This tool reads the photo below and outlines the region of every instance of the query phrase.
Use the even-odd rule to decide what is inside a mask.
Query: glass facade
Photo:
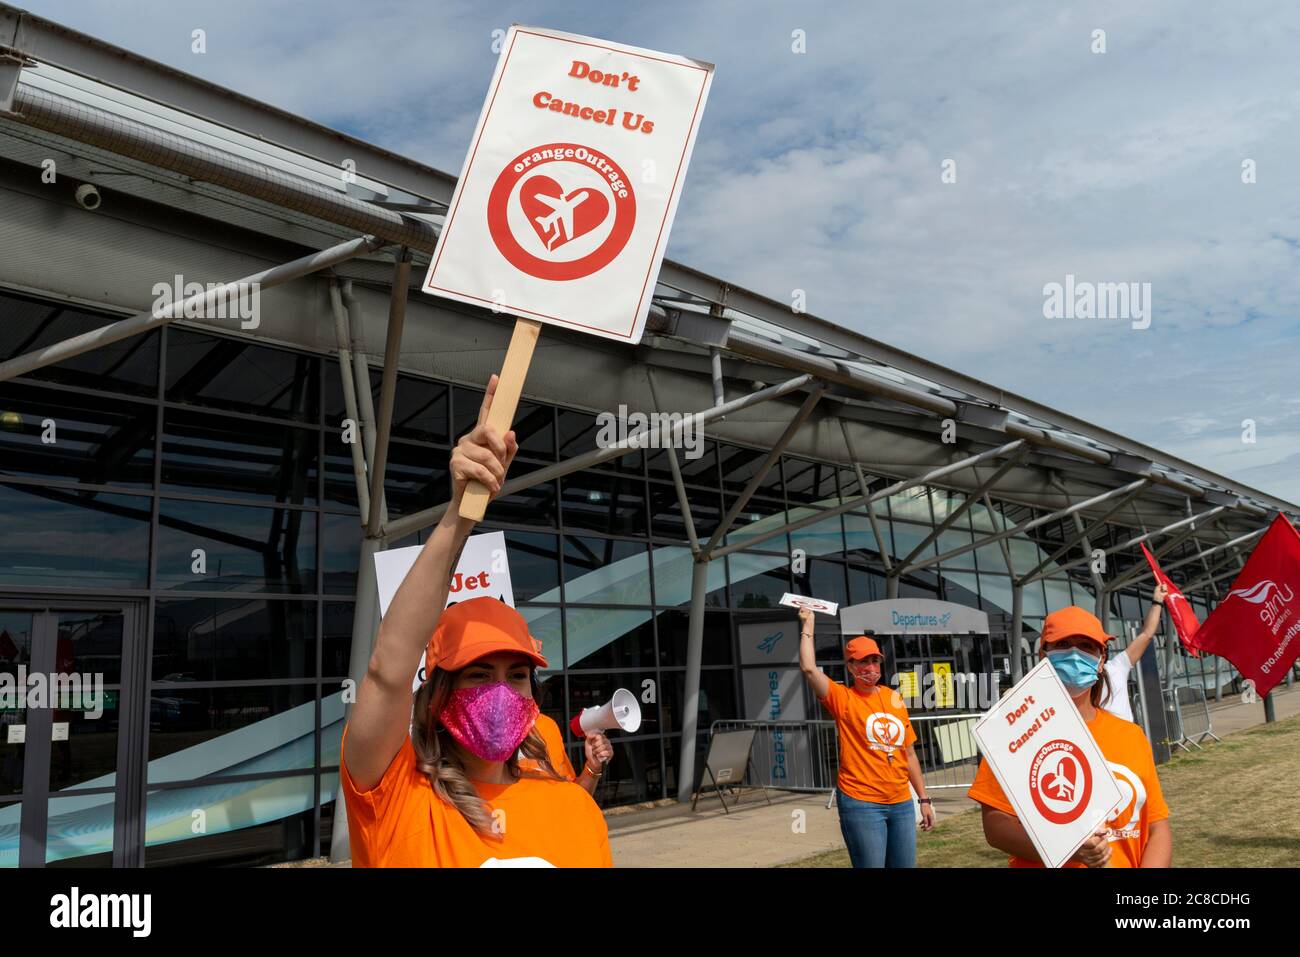
[[[123,746],[118,728],[92,748],[89,730],[72,725],[73,759],[50,755],[46,862],[103,863],[112,853],[114,804],[122,754],[143,765],[144,864],[276,862],[327,853],[337,791],[342,685],[349,658],[360,533],[350,451],[342,439],[343,403],[335,359],[169,326],[0,385],[0,668],[12,671],[31,656],[35,602],[109,600],[134,609],[135,633],[118,636],[122,659],[139,662],[140,720]],[[676,795],[692,565],[681,508],[664,451],[639,451],[499,500],[480,529],[504,531],[517,603],[553,666],[543,677],[544,708],[566,731],[570,716],[624,686],[642,699],[644,722],[636,736],[615,735],[616,755],[596,794],[605,806]],[[737,635],[747,625],[792,616],[777,603],[787,590],[852,604],[886,597],[883,552],[906,557],[964,500],[958,492],[919,488],[875,504],[880,543],[865,510],[830,516],[710,563],[698,726],[702,742],[715,719],[751,717]],[[1070,530],[1059,525],[957,555],[902,579],[900,597],[941,597],[989,612],[992,639],[885,639],[890,664],[901,670],[941,659],[983,672],[1005,668],[1011,594],[1007,555],[1021,572],[1040,562]],[[409,514],[447,500],[449,447],[475,420],[482,392],[405,374],[399,380],[385,492],[391,516]],[[734,544],[860,495],[854,472],[833,464],[783,456],[726,536]],[[697,534],[708,537],[756,471],[766,452],[710,440],[682,469]],[[594,448],[597,425],[593,413],[523,401],[515,424],[521,446],[513,477]],[[102,314],[0,293],[0,360],[105,323]],[[24,747],[0,737],[0,866],[17,863],[20,797],[33,787]],[[1048,610],[1069,603],[1093,605],[1086,565],[1026,587],[1024,624],[1032,632]],[[1033,515],[1021,505],[991,512],[978,504],[917,555],[934,557]],[[1173,680],[1215,687],[1236,674],[1214,658],[1186,659],[1175,650]],[[839,634],[819,624],[817,652],[833,675],[842,659]],[[1140,619],[1148,592],[1115,595],[1114,616]],[[791,549],[801,549],[807,561],[792,568]],[[569,740],[575,766],[582,748]]]

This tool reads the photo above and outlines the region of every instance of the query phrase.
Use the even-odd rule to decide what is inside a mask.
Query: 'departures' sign
[[[972,734],[1045,866],[1056,868],[1067,862],[1119,804],[1123,797],[1107,763],[1051,663],[1044,659],[975,724]]]
[[[629,343],[639,342],[712,76],[712,64],[595,39],[536,28],[512,26],[505,37],[495,73],[423,287],[424,291],[545,323],[556,324]]]
[[[476,597],[493,597],[515,608],[511,577],[507,560],[504,532],[491,532],[472,536],[467,539],[449,585],[447,606]],[[393,598],[423,548],[418,545],[404,548],[377,552],[374,557],[381,617],[386,614]],[[413,691],[424,681],[424,659],[422,655],[418,665]]]

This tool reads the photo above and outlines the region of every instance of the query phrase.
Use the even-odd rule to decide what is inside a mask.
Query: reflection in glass
[[[152,677],[156,682],[225,681],[288,678],[315,677],[315,603],[292,600],[202,598],[158,600],[153,645]]]
[[[193,779],[219,773],[238,774],[312,767],[315,759],[315,724],[314,685],[203,688],[186,688],[182,685],[155,689],[150,699],[149,782]],[[198,748],[205,742],[214,742],[211,748]]]
[[[652,552],[655,597],[657,605],[668,607],[687,604],[691,599],[691,593],[694,559],[688,547],[656,546]],[[726,586],[726,567],[724,561],[715,560],[708,563],[706,585],[707,590],[705,602],[707,606],[725,607],[727,603]]]
[[[6,680],[16,688],[20,666],[30,668],[35,616],[29,612],[7,611],[0,610],[0,674],[6,675]],[[18,794],[22,791],[26,744],[10,743],[8,729],[12,726],[27,726],[27,707],[19,708],[16,699],[0,710],[0,795]],[[0,807],[0,821],[4,820],[4,810]],[[14,867],[18,863],[15,852]]]
[[[817,503],[829,505],[837,501],[837,469],[833,464],[786,457],[783,461],[786,496],[791,503],[813,504]]]
[[[95,702],[93,691],[84,687],[81,696],[71,693],[61,703],[73,705],[69,708],[55,708],[52,721],[57,725],[66,725],[66,737],[51,742],[49,786],[52,791],[76,787],[112,787],[117,767],[120,705],[120,687],[104,688],[100,700]]]
[[[156,405],[104,395],[88,395],[7,382],[0,384],[0,469],[4,474],[127,488],[147,488],[152,487]]]
[[[166,398],[172,402],[314,423],[318,421],[319,411],[318,379],[319,359],[314,356],[253,344],[245,340],[218,337],[173,327],[167,329]]]
[[[389,446],[387,465],[384,480],[386,502],[390,518],[409,514],[447,502],[451,496],[451,485],[449,467],[451,450],[439,447],[418,446],[393,440]],[[355,479],[351,487],[352,500],[349,504],[355,505]]]
[[[597,531],[615,535],[647,535],[647,524],[644,482],[638,479],[629,479],[591,472],[580,472],[564,477],[561,481],[564,525],[569,528]]]
[[[769,453],[765,450],[743,448],[724,444],[720,446],[722,484],[725,491],[736,493],[742,492],[763,463]],[[783,497],[781,477],[781,465],[778,461],[768,471],[758,486],[757,494],[779,499]]]
[[[0,584],[63,587],[74,581],[79,587],[104,589],[141,588],[147,586],[150,508],[151,500],[146,497],[67,491],[41,486],[0,484]]]
[[[560,607],[535,605],[524,602],[517,605],[517,610],[527,622],[530,635],[542,643],[541,653],[547,662],[547,673],[565,668],[565,659],[563,645],[564,613]]]
[[[615,604],[634,604],[649,605],[651,601],[649,553],[644,542],[626,541],[580,536],[566,536],[564,540],[565,599],[570,603]]]
[[[110,793],[91,797],[50,797],[45,839],[45,862],[47,866],[83,868],[112,868],[114,795]]]
[[[306,774],[269,779],[151,790],[146,795],[145,867],[188,865],[256,867],[306,858],[315,854],[313,838],[315,794],[314,775]],[[194,833],[195,812],[201,811],[206,831]],[[328,799],[322,782],[322,801]]]
[[[660,662],[666,666],[684,666],[686,662],[689,616],[687,611],[681,610],[662,611],[657,615]],[[732,660],[732,631],[730,617],[726,612],[706,611],[704,616],[702,658],[703,665],[721,665],[730,664]]]
[[[598,609],[569,607],[566,614],[570,668],[654,667],[655,659],[654,627],[651,621],[651,609],[621,608]]]
[[[511,583],[516,601],[536,600],[559,602],[560,565],[557,536],[550,534],[507,531],[505,536]]]
[[[730,571],[732,606],[739,608],[778,608],[782,595],[793,590],[790,580],[788,556],[739,552],[727,556]]]
[[[844,540],[841,520],[838,515],[834,515],[790,532],[791,547],[802,549],[809,555],[829,555],[841,553],[844,549]],[[789,510],[789,518],[791,522],[809,520],[818,514],[820,510],[804,507],[796,507]],[[763,547],[768,547],[765,542]]]
[[[357,568],[362,537],[362,528],[359,514],[349,514],[321,513],[322,540],[321,557],[323,572],[323,591],[328,594],[355,595]]]
[[[809,558],[807,562],[807,574],[804,576],[794,575],[795,585],[801,589],[801,593],[841,605],[848,604],[848,594],[845,579],[845,567],[837,562]]]
[[[716,442],[709,440],[703,442],[700,447],[700,455],[694,458],[688,457],[686,449],[677,449],[677,458],[683,482],[689,485],[700,485],[713,489],[719,488],[718,465],[718,447]],[[650,449],[648,453],[648,467],[650,477],[671,482],[673,477],[667,449]]]
[[[312,429],[237,419],[168,408],[164,414],[162,486],[163,490],[199,490],[215,495],[296,504],[316,503],[319,431]]]
[[[736,671],[726,668],[701,670],[698,709],[698,731],[706,740],[708,731],[714,721],[738,718],[735,688]],[[664,734],[679,735],[684,707],[685,671],[664,672],[663,702]]]
[[[143,395],[156,395],[160,333],[155,331],[99,346],[87,352],[25,374],[29,378],[116,392]],[[85,310],[67,303],[47,302],[6,292],[0,294],[0,360],[16,357],[113,323],[123,317]]]
[[[598,441],[603,427],[594,414],[565,409],[557,409],[559,455],[561,460],[590,452],[598,447]],[[639,476],[643,474],[644,454],[643,449],[635,449],[621,456],[602,463],[600,468],[633,474]]]
[[[158,586],[167,589],[293,592],[316,591],[315,551],[316,519],[315,511],[228,505],[203,502],[164,500],[160,503],[156,574]]]
[[[323,678],[343,678],[348,675],[351,643],[354,624],[354,604],[350,602],[330,602],[323,603],[321,662],[321,673]]]
[[[646,739],[639,734],[634,737],[613,732],[611,738],[614,749],[614,755],[599,781],[594,797],[603,806],[653,800],[664,797],[662,760],[659,738]]]
[[[781,527],[787,523],[786,508],[779,502],[752,497],[747,501],[743,510],[737,516],[726,536],[727,544],[745,541]],[[778,551],[789,548],[785,534],[774,536],[763,541],[757,547],[765,550]],[[725,496],[726,507],[730,509],[736,501],[736,496]]]
[[[688,541],[686,525],[680,506],[680,500],[674,485],[658,482],[649,482],[650,507],[652,516],[652,532],[655,537],[683,542]],[[703,544],[715,533],[723,515],[721,496],[715,491],[688,487],[686,491],[696,536]]]
[[[552,528],[557,526],[558,517],[555,479],[533,485],[521,491],[494,499],[491,505],[491,520],[505,524]],[[517,458],[512,464],[508,481],[519,478],[544,466]]]

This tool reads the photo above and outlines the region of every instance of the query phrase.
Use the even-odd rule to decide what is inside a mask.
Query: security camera
[[[94,211],[101,205],[102,198],[95,185],[86,183],[79,186],[75,193],[75,198],[78,204],[84,209]]]

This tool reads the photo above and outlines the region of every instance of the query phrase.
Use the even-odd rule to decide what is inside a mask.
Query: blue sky
[[[1300,189],[1295,172],[1300,150],[1300,9],[1289,3],[845,3],[745,2],[627,4],[415,2],[25,0],[28,9],[146,56],[452,172],[458,172],[495,63],[491,32],[519,21],[711,60],[718,68],[667,255],[783,301],[805,289],[809,312],[1132,437],[1291,501],[1300,503]],[[1127,321],[1044,319],[1043,286],[1071,274],[1080,281],[1151,283],[1151,327],[1137,331]],[[207,53],[191,52],[191,31],[206,30]],[[1093,31],[1105,30],[1106,53],[1093,53]],[[1255,161],[1256,183],[1242,183],[1244,160]],[[956,162],[956,183],[940,182],[948,158]],[[806,53],[792,52],[794,30],[804,31]],[[1241,441],[1246,419],[1255,422],[1255,443]]]

